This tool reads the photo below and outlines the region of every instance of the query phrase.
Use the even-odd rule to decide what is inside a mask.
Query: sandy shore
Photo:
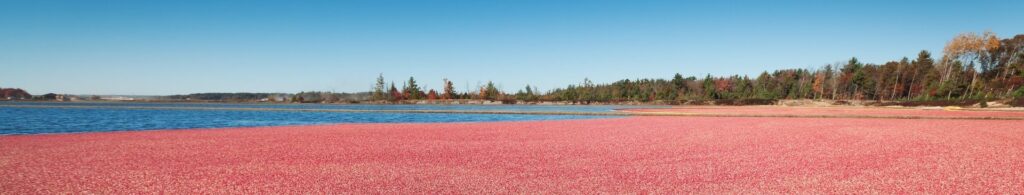
[[[1024,111],[1000,109],[969,109],[950,107],[869,107],[843,106],[829,107],[777,106],[677,106],[669,108],[632,109],[622,109],[623,113],[674,115],[680,116],[755,117],[790,117],[805,118],[809,117],[826,118],[886,118],[909,119],[986,119],[1009,120],[1024,120]]]
[[[811,118],[677,117],[646,116],[611,119],[552,121],[427,124],[358,124],[65,134],[0,136],[0,194],[107,193],[231,193],[235,194],[347,192],[354,193],[620,193],[650,192],[657,193],[885,193],[990,194],[1019,193],[1024,184],[1024,120],[975,120]]]

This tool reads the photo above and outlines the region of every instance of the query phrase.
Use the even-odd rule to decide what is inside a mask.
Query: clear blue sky
[[[439,89],[444,76],[455,81],[457,90],[494,79],[505,90],[514,91],[529,83],[544,90],[579,82],[585,77],[600,83],[627,78],[668,78],[677,72],[688,76],[746,74],[784,68],[811,68],[855,57],[874,64],[914,55],[924,48],[938,55],[946,41],[959,32],[992,30],[1002,37],[1024,34],[1024,1],[687,1],[553,1],[531,0],[501,1],[252,1],[248,0],[198,1],[173,0],[159,1],[97,1],[0,0],[0,87],[21,87],[34,94],[50,93],[151,95],[217,92],[367,91],[379,72],[389,81],[403,82],[413,75],[425,86]]]

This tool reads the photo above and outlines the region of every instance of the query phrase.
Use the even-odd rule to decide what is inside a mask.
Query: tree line
[[[541,94],[537,93],[535,88],[528,85],[516,93],[510,94],[499,89],[493,82],[489,81],[485,85],[481,86],[475,91],[469,91],[457,92],[452,81],[445,78],[442,80],[443,86],[440,92],[431,89],[424,91],[419,86],[415,78],[411,77],[405,82],[402,83],[402,87],[398,88],[394,82],[389,83],[385,83],[382,73],[377,78],[375,84],[371,90],[371,100],[380,101],[395,101],[418,100],[466,100],[470,99],[481,100],[510,101],[541,101]]]
[[[945,45],[942,56],[934,56],[931,52],[922,50],[912,59],[906,57],[880,64],[862,62],[854,57],[839,63],[828,64],[812,69],[787,69],[763,72],[753,78],[746,75],[716,76],[706,75],[701,78],[676,74],[670,79],[626,79],[604,84],[596,84],[585,78],[581,83],[541,92],[529,85],[514,93],[508,93],[496,88],[492,81],[474,90],[456,92],[451,81],[444,78],[443,90],[438,92],[431,89],[424,92],[412,77],[399,88],[393,83],[388,86],[381,74],[371,92],[371,99],[388,101],[466,99],[509,101],[562,101],[585,104],[596,102],[610,103],[619,102],[681,102],[697,100],[790,99],[867,100],[885,101],[982,100],[1016,98],[1024,97],[1024,39],[1024,35],[1017,35],[1011,38],[999,39],[994,33],[963,33],[956,36]]]
[[[440,91],[423,88],[413,76],[399,83],[386,82],[383,74],[378,75],[375,83],[368,92],[350,93],[320,92],[316,91],[293,94],[281,93],[202,93],[183,95],[163,96],[159,99],[177,101],[229,101],[302,102],[338,103],[345,102],[356,103],[366,101],[398,103],[425,100],[481,100],[500,101],[505,103],[518,102],[556,101],[577,104],[606,103],[680,103],[727,100],[750,101],[789,99],[862,100],[885,102],[948,101],[980,101],[1002,99],[1012,99],[1016,102],[1024,103],[1024,65],[1024,35],[1017,35],[1011,38],[1001,39],[991,32],[958,34],[947,43],[939,57],[924,49],[911,59],[906,57],[879,64],[863,62],[854,57],[844,61],[806,69],[786,69],[762,72],[756,76],[740,75],[721,76],[707,75],[699,76],[695,75],[687,76],[677,73],[669,79],[657,78],[624,79],[609,83],[597,83],[585,78],[579,83],[543,91],[528,85],[514,92],[507,92],[490,81],[474,88],[457,90],[452,80],[444,79]],[[25,99],[33,97],[21,89],[0,89],[0,99]]]
[[[198,101],[221,102],[281,102],[304,103],[336,103],[365,101],[370,99],[368,92],[350,93],[340,93],[321,91],[305,91],[293,94],[287,93],[196,93],[184,95],[179,95],[159,96],[156,100],[171,101]]]

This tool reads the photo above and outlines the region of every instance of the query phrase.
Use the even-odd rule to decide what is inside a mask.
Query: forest
[[[385,101],[453,99],[474,99],[504,101],[563,101],[577,104],[632,102],[661,102],[670,104],[712,100],[766,100],[789,99],[866,100],[885,102],[900,101],[904,102],[923,101],[971,101],[1024,98],[1024,67],[1024,35],[1017,35],[1011,38],[1001,39],[991,32],[959,34],[947,43],[940,56],[934,56],[931,52],[922,50],[912,58],[906,57],[880,64],[862,62],[855,57],[840,63],[826,64],[816,69],[789,69],[765,71],[753,77],[746,75],[716,76],[712,75],[696,76],[687,76],[677,73],[670,79],[624,79],[610,83],[596,84],[589,80],[540,93],[529,85],[512,94],[498,89],[492,81],[474,91],[456,92],[451,81],[445,79],[443,90],[439,92],[432,89],[424,92],[412,77],[398,89],[393,82],[388,86],[380,75],[371,93],[372,99]]]

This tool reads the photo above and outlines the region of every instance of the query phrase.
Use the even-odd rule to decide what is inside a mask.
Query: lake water
[[[293,109],[326,109],[349,110],[446,110],[469,111],[508,111],[531,112],[611,112],[618,108],[636,108],[636,106],[590,106],[568,105],[434,105],[430,104],[420,105],[388,105],[366,104],[268,104],[246,103],[159,103],[137,102],[0,102],[0,105],[34,105],[57,106],[84,106],[121,107],[167,107],[171,108],[192,107],[221,108],[260,108]]]
[[[544,106],[522,105],[340,105],[318,104],[229,104],[207,103],[144,103],[88,102],[63,103],[51,102],[0,102],[0,134],[27,134],[143,130],[267,126],[351,123],[418,123],[553,120],[606,118],[610,116],[563,115],[497,114],[410,113],[376,112],[309,112],[300,109],[349,110],[433,110],[480,111],[553,112],[611,112],[624,106]],[[297,109],[292,111],[234,110],[235,108]],[[53,107],[10,107],[12,106],[55,106]],[[180,109],[181,108],[203,108],[202,110]],[[136,109],[143,106],[147,109]]]

